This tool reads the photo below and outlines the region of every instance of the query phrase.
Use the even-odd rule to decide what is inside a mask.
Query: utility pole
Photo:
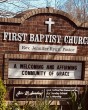
[[[46,6],[49,7],[50,7],[51,3],[50,5],[50,0],[46,0]]]
[[[55,8],[57,8],[56,1],[56,0],[55,1]]]
[[[61,110],[64,110],[62,108],[62,104],[61,106]]]
[[[54,7],[56,8],[57,6],[56,2],[58,1],[56,0],[46,0],[46,6],[49,7],[51,6],[51,2],[54,3]]]

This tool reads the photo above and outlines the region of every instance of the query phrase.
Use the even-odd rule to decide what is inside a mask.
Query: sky
[[[57,6],[59,10],[60,9],[64,11],[65,11],[64,8],[64,4],[67,2],[69,2],[69,0],[7,0],[7,2],[6,2],[1,3],[0,1],[0,15],[3,16],[4,16],[6,13],[8,18],[9,16],[8,17],[9,13],[11,16],[11,12],[13,17],[14,15],[26,10],[32,9],[36,8],[49,7],[57,8]],[[80,4],[81,6],[80,1],[85,1],[83,0],[73,0],[74,2],[74,4],[75,2],[77,6],[79,2],[79,6]],[[87,6],[86,10],[88,8],[88,4],[87,4],[86,8]],[[88,3],[88,2],[88,0],[84,0],[87,2]],[[2,11],[3,9],[3,13]],[[8,10],[8,14],[7,12]]]
[[[3,10],[4,12],[8,10],[9,12],[13,12],[14,14],[17,13],[21,13],[19,12],[24,11],[30,9],[36,8],[49,7],[54,7],[54,9],[56,5],[55,2],[56,2],[61,5],[62,5],[68,0],[7,0],[7,2],[0,3],[0,10]]]

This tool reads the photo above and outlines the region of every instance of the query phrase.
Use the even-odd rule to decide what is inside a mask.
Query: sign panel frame
[[[8,71],[8,78],[17,79],[41,79],[48,80],[46,79],[54,80],[58,80],[63,79],[68,80],[72,79],[70,80],[82,80],[83,72],[83,62],[66,61],[51,61],[35,60],[27,60],[29,61],[24,60],[20,61],[22,60],[9,60]],[[28,63],[31,69],[27,69],[28,67]],[[59,69],[60,67],[60,70],[57,69],[56,71],[55,68],[57,68],[57,65]],[[62,69],[64,68],[67,68],[67,70]],[[38,68],[33,70],[32,68]],[[73,71],[68,69],[71,69],[72,67]],[[33,65],[36,67],[32,67]],[[76,70],[77,68],[77,71],[77,72],[76,72],[75,68]],[[70,66],[67,65],[71,64],[70,65]],[[48,69],[45,68],[48,67]],[[76,73],[78,72],[79,72],[80,73]],[[21,73],[21,77],[20,75]]]
[[[17,100],[21,101],[19,100],[24,101],[25,99],[30,100],[35,100],[39,98],[43,99],[58,100],[70,100],[70,95],[69,97],[71,91],[72,92],[77,92],[75,93],[79,94],[79,89],[75,87],[14,87],[13,90],[13,100]]]

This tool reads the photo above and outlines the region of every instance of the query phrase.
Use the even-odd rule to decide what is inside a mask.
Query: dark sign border
[[[78,93],[76,94],[80,93],[79,92],[78,88],[74,87],[14,87],[13,92],[13,100],[17,100],[21,101],[28,100],[35,100],[39,98],[43,99],[58,100],[68,100],[71,98],[69,97],[68,96],[71,91]],[[33,97],[28,96],[30,97],[28,97],[26,94],[27,97],[24,96],[25,93],[29,93],[30,92],[32,94],[33,92],[34,95],[30,95]],[[43,93],[42,98],[41,96],[40,98],[38,94],[40,94]],[[18,94],[19,93],[20,95],[21,96],[18,96],[18,99],[16,95],[18,95]],[[48,97],[47,98],[47,93],[49,93]],[[36,94],[37,92],[37,98],[36,96],[35,92]],[[21,91],[22,88],[23,91]],[[20,91],[20,93],[19,92],[16,92],[19,91]],[[56,95],[59,94],[61,95]]]
[[[84,79],[85,71],[85,62],[83,61],[75,61],[61,60],[37,60],[33,59],[35,60],[31,59],[9,59],[9,61],[33,61],[38,62],[36,61],[43,62],[68,62],[75,63],[73,62],[77,63],[81,63],[82,64],[81,69],[81,78],[79,79],[52,79],[48,78],[46,79],[40,78],[42,79],[36,78],[37,79],[33,78],[7,78],[10,79],[23,79],[30,80],[28,79],[33,80],[42,80],[40,79],[47,80],[83,80]]]

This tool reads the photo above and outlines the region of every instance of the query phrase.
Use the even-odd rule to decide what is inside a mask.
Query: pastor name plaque
[[[23,88],[19,87],[15,87],[17,88],[14,88],[13,97],[13,99],[18,100],[27,100],[25,99],[32,100],[30,99],[34,100],[38,98],[47,99],[47,98],[50,99],[56,99],[63,100],[70,99],[70,95],[69,95],[71,91],[74,92],[78,93],[78,89],[74,87],[69,87],[71,88],[67,87],[54,87],[50,88],[46,87],[48,88],[44,87],[46,88],[42,87],[21,87]]]

